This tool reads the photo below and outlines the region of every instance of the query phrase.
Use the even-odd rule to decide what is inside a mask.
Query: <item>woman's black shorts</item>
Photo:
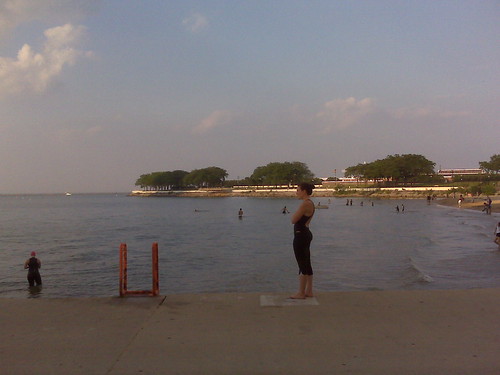
[[[299,274],[308,275],[313,275],[310,257],[310,246],[313,236],[310,230],[307,227],[305,230],[303,229],[295,231],[294,236],[293,244],[294,252],[298,265],[299,269]]]

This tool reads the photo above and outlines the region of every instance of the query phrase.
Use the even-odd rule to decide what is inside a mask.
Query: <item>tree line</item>
[[[356,177],[362,180],[369,180],[391,182],[395,184],[402,183],[430,182],[437,183],[444,182],[442,177],[436,175],[434,169],[435,163],[421,155],[415,154],[409,154],[397,155],[390,155],[383,159],[376,160],[372,162],[359,164],[346,168],[345,175],[351,177]],[[479,162],[479,167],[487,173],[483,175],[466,176],[458,175],[454,176],[453,182],[466,180],[473,181],[481,180],[492,181],[498,180],[498,175],[500,171],[500,155],[492,155],[489,161],[483,161]]]
[[[305,163],[299,162],[273,162],[264,166],[260,166],[256,168],[251,176],[247,177],[240,181],[226,181],[228,174],[226,170],[216,166],[201,169],[197,169],[190,172],[181,170],[158,172],[154,172],[141,175],[134,184],[144,190],[168,190],[192,188],[211,188],[228,186],[232,186],[236,184],[251,185],[294,185],[304,181],[313,182],[314,176]]]
[[[434,169],[435,163],[421,155],[411,154],[399,155],[388,155],[386,158],[367,163],[360,164],[346,168],[345,175],[366,180],[377,180],[410,183],[415,182],[425,176],[429,177],[434,175]]]
[[[190,172],[182,170],[155,172],[141,175],[134,184],[144,190],[170,190],[192,188],[210,188],[239,185],[286,185],[290,186],[303,182],[321,183],[321,180],[316,178],[305,163],[296,161],[294,162],[274,162],[255,168],[251,176],[238,181],[227,181],[228,174],[226,170],[215,166],[194,170]],[[362,163],[346,168],[345,177],[355,177],[361,180],[390,181],[394,183],[440,182],[434,171],[435,163],[418,154],[406,154],[402,155],[396,154],[368,163]],[[488,174],[497,176],[500,170],[500,155],[493,155],[489,161],[479,162],[480,168],[484,169]]]
[[[144,190],[156,190],[161,191],[166,190],[183,189],[189,187],[196,187],[198,188],[222,186],[228,174],[226,170],[218,167],[207,167],[209,168],[197,169],[190,172],[179,170],[159,172],[154,172],[141,175],[134,185],[139,186]]]

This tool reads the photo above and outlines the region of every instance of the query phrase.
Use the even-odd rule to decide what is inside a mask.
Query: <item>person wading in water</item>
[[[37,286],[42,285],[41,275],[40,277],[39,269],[41,268],[41,261],[37,258],[36,257],[36,252],[32,251],[31,254],[31,258],[27,259],[24,265],[24,269],[28,269],[28,273],[27,278],[30,286],[35,286],[35,283]]]

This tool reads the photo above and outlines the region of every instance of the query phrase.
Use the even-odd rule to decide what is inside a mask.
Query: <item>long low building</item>
[[[450,180],[455,176],[460,175],[474,175],[483,174],[486,172],[482,169],[478,168],[460,168],[456,169],[442,169],[438,170],[437,174],[444,177],[445,179]]]

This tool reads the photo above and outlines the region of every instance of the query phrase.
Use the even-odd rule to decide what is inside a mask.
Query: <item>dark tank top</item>
[[[33,257],[31,259],[30,257],[28,264],[30,274],[31,273],[39,272],[38,271],[39,267],[38,263],[37,258]]]
[[[315,209],[313,204],[313,212],[311,216],[309,216],[303,215],[294,225],[294,231],[299,231],[308,229],[306,226],[306,224],[310,218],[314,215]]]

